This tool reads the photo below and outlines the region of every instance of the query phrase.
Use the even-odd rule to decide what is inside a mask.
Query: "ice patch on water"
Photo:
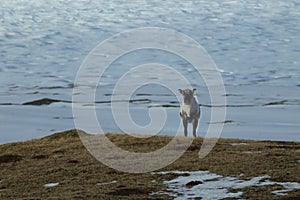
[[[243,194],[243,191],[230,192],[231,189],[243,189],[243,188],[256,186],[257,187],[261,186],[280,185],[285,189],[280,190],[272,191],[272,194],[279,195],[285,195],[289,192],[295,189],[300,189],[300,183],[296,182],[274,182],[269,180],[270,176],[266,175],[262,175],[248,180],[242,180],[237,177],[223,177],[223,176],[211,173],[208,171],[169,171],[165,172],[158,172],[154,174],[177,174],[180,176],[170,181],[164,181],[164,184],[168,186],[168,190],[155,193],[156,194],[166,194],[173,197],[178,200],[180,199],[199,198],[199,197],[204,200],[207,199],[213,199],[236,198],[241,198]]]

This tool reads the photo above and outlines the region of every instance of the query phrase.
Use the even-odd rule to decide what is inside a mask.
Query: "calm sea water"
[[[37,1],[23,0],[3,0],[0,7],[0,143],[24,140],[41,137],[57,131],[74,128],[71,102],[74,79],[83,60],[97,44],[115,34],[132,28],[149,27],[159,27],[177,30],[195,39],[206,49],[220,70],[225,84],[227,97],[227,117],[221,137],[267,140],[281,140],[300,141],[300,27],[300,2],[296,0],[284,0],[268,1],[258,0],[174,1],[170,2],[156,1],[129,1],[69,0]],[[202,112],[198,134],[203,137],[208,127],[210,116],[210,98],[204,82],[181,60],[174,56],[162,52],[144,50],[119,59],[114,64],[117,70],[108,71],[104,77],[104,83],[97,89],[97,115],[105,131],[121,132],[113,121],[109,102],[114,84],[122,74],[124,69],[140,64],[152,62],[171,64],[181,70],[197,89],[197,96]],[[161,134],[174,135],[180,121],[178,103],[174,95],[164,88],[151,85],[137,90],[133,98],[141,101],[131,102],[131,114],[137,124],[146,125],[150,120],[148,116],[148,108],[154,106],[165,106],[168,114],[168,119]],[[52,104],[32,105],[31,101],[38,101],[47,97]]]

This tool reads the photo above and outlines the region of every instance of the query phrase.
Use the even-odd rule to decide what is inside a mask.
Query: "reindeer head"
[[[195,88],[191,90],[189,89],[184,89],[186,90],[179,89],[180,94],[183,96],[184,103],[186,104],[190,104],[192,97],[193,99],[194,93],[196,90]]]

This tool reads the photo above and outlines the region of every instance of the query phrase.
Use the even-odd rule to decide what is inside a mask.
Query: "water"
[[[76,1],[55,0],[50,2],[39,0],[35,1],[23,0],[5,0],[1,2],[0,13],[0,143],[24,140],[41,137],[57,131],[74,128],[71,104],[74,79],[81,63],[88,54],[98,43],[119,32],[134,28],[153,26],[174,29],[194,38],[206,49],[220,70],[225,84],[228,104],[227,119],[221,137],[269,140],[283,140],[300,141],[299,133],[300,123],[300,80],[299,56],[300,48],[299,26],[300,22],[300,4],[297,0],[279,1],[274,2],[261,0],[255,1],[248,0],[236,1],[229,0],[205,1],[175,1],[171,2],[151,1],[139,1],[135,2],[86,0]],[[150,62],[166,63],[176,66],[197,88],[197,98],[202,107],[202,113],[198,134],[203,136],[207,129],[210,117],[210,101],[207,89],[202,79],[186,66],[186,63],[175,56],[155,51],[140,51],[121,58],[113,64],[120,67],[107,72],[104,77],[104,83],[97,91],[97,115],[106,131],[121,132],[112,121],[109,99],[115,82],[128,67]],[[175,134],[174,124],[180,124],[178,101],[168,90],[154,86],[147,89],[140,88],[132,99],[143,99],[148,101],[139,101],[131,103],[131,113],[137,124],[144,125],[149,122],[148,107],[165,105],[167,111],[168,119],[163,132],[169,135]],[[22,104],[46,98],[58,101],[48,105],[24,105]]]

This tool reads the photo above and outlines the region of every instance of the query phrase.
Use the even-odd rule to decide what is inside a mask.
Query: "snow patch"
[[[117,183],[117,181],[115,179],[114,181],[108,182],[97,183],[97,185],[107,185]]]
[[[285,195],[294,189],[300,189],[300,183],[296,182],[274,182],[269,180],[270,176],[266,175],[262,175],[257,177],[254,177],[249,180],[244,180],[238,179],[241,177],[224,177],[220,175],[215,174],[208,171],[168,171],[166,172],[157,172],[152,174],[178,174],[179,176],[173,180],[165,181],[164,180],[164,184],[168,186],[168,190],[155,193],[156,194],[166,194],[178,200],[182,199],[199,198],[204,199],[202,200],[208,199],[241,198],[243,191],[230,192],[231,189],[241,189],[254,186],[258,187],[260,186],[277,185],[281,185],[284,189],[280,190],[272,191],[272,194],[279,195]]]
[[[234,146],[240,146],[249,145],[246,143],[232,143],[229,145]]]
[[[43,187],[48,188],[50,188],[55,187],[59,185],[59,183],[47,183],[49,184],[44,184]]]

